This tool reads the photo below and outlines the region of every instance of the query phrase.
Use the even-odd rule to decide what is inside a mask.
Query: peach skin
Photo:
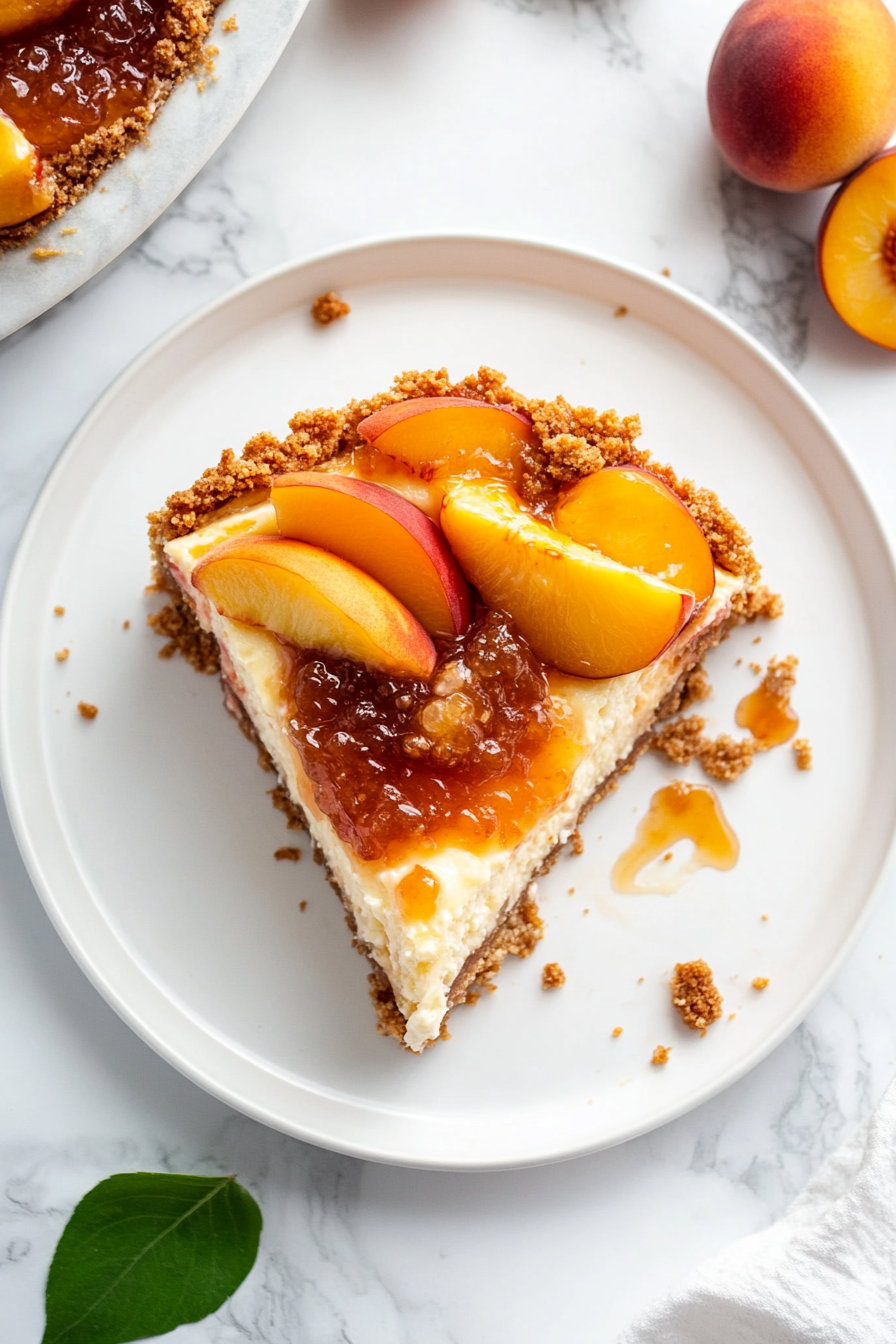
[[[675,587],[692,592],[698,604],[711,597],[715,586],[715,572],[711,550],[700,528],[681,500],[655,475],[635,466],[606,467],[562,490],[553,517],[556,529],[625,566],[645,570]]]
[[[431,635],[452,638],[464,632],[471,619],[470,590],[438,526],[417,507],[385,486],[337,474],[311,471],[284,475],[274,479],[271,495],[281,535],[316,545],[342,557],[380,582],[412,612]]]
[[[896,350],[896,150],[889,150],[871,161],[844,183],[828,205],[819,230],[817,253],[818,271],[827,297],[837,314],[861,336],[888,349]]]
[[[505,481],[481,480],[453,480],[447,488],[442,513],[443,528],[464,572],[490,605],[508,613],[540,659],[564,672],[593,679],[619,675],[642,669],[660,655],[689,618],[694,606],[693,596],[618,563],[556,531],[526,512],[517,493]]]
[[[748,0],[734,14],[719,43],[709,72],[708,99],[711,128],[722,154],[739,174],[761,186],[792,192],[810,190],[842,179],[885,145],[896,126],[896,24],[882,0]]]
[[[430,481],[475,469],[482,476],[499,476],[518,481],[521,474],[521,451],[531,439],[531,424],[527,417],[508,408],[470,399],[452,397],[415,398],[387,406],[360,422],[358,432],[385,455],[398,459],[425,479]]]
[[[32,144],[10,118],[0,111],[0,227],[22,223],[40,213],[51,205],[54,197],[52,179],[45,171],[41,160]]]
[[[321,650],[357,661],[390,675],[428,680],[436,664],[435,646],[415,617],[378,582],[341,558],[319,548],[289,539],[251,536],[224,541],[206,554],[195,568],[191,582],[226,618],[265,628],[301,648]]]

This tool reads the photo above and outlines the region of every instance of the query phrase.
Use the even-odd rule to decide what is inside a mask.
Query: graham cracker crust
[[[152,54],[152,74],[144,103],[107,126],[85,135],[70,148],[45,160],[55,186],[54,201],[48,209],[20,224],[0,228],[0,251],[26,246],[43,227],[61,216],[93,187],[105,170],[143,138],[173,89],[190,75],[203,67],[211,74],[217,52],[205,46],[220,0],[168,0],[160,37]]]

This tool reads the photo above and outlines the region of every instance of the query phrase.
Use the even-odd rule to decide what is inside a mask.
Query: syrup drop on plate
[[[638,825],[635,841],[618,859],[611,873],[612,887],[621,894],[670,894],[678,889],[687,877],[705,866],[727,871],[736,864],[739,853],[739,842],[723,813],[717,796],[711,787],[676,781],[654,793],[647,813]],[[637,882],[643,870],[681,840],[689,840],[695,845],[692,857],[676,871],[659,871],[647,886]]]
[[[799,725],[799,717],[792,708],[787,696],[773,693],[763,683],[741,700],[737,706],[735,717],[738,726],[749,730],[760,748],[767,749],[786,743],[794,736]]]

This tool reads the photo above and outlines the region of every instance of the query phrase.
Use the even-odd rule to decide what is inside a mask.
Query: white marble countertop
[[[853,337],[828,310],[814,276],[811,239],[827,194],[791,199],[753,190],[724,171],[709,139],[704,106],[705,71],[735,0],[730,0],[511,0],[314,0],[268,85],[216,157],[154,227],[113,265],[47,315],[0,344],[0,563],[5,573],[31,503],[66,439],[98,394],[147,343],[197,306],[274,263],[369,234],[420,229],[480,229],[546,236],[660,270],[734,316],[784,359],[826,410],[850,448],[891,530],[896,526],[892,356]],[[169,1336],[182,1341],[342,1344],[476,1344],[483,1339],[608,1344],[644,1303],[710,1253],[773,1219],[882,1092],[894,1069],[896,891],[885,890],[874,920],[840,976],[803,1026],[758,1069],[726,1093],[674,1124],[623,1147],[553,1168],[473,1177],[389,1169],[315,1151],[232,1113],[175,1073],[116,1018],[67,955],[38,904],[3,815],[0,821],[0,1008],[3,1084],[0,1111],[0,1308],[4,1340],[39,1339],[44,1276],[55,1241],[75,1200],[106,1173],[140,1166],[234,1172],[258,1194],[266,1217],[262,1253],[248,1282],[218,1316]]]

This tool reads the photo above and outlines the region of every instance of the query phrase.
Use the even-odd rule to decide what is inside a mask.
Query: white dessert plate
[[[828,425],[792,378],[743,332],[667,282],[608,260],[519,239],[429,237],[378,241],[290,265],[242,287],[161,339],[112,386],[75,435],[46,484],[22,540],[5,599],[0,647],[0,739],[4,788],[23,855],[50,918],[87,975],[128,1023],[179,1070],[239,1110],[310,1142],[365,1158],[433,1168],[480,1169],[548,1162],[620,1142],[680,1115],[743,1076],[796,1026],[835,973],[862,926],[889,850],[896,812],[896,701],[885,693],[896,658],[896,579],[876,517]],[[340,907],[298,832],[289,832],[264,792],[274,783],[223,708],[220,685],[178,659],[163,661],[144,615],[161,600],[143,591],[148,577],[145,513],[260,429],[283,433],[292,412],[383,389],[398,370],[445,366],[458,377],[484,363],[504,370],[519,389],[642,415],[645,446],[720,495],[753,534],[768,582],[787,597],[781,620],[737,631],[707,662],[715,694],[702,708],[713,732],[734,731],[734,705],[757,681],[748,663],[794,652],[801,661],[794,703],[816,755],[812,772],[799,772],[789,746],[761,755],[741,781],[717,788],[742,850],[732,872],[699,871],[674,896],[617,896],[608,875],[657,787],[675,777],[702,778],[648,756],[587,819],[582,856],[562,858],[539,887],[547,934],[530,960],[507,960],[495,993],[451,1016],[452,1039],[416,1057],[376,1034],[364,962],[351,947]],[[724,1018],[703,1038],[683,1027],[670,1004],[669,977],[677,960],[707,959],[724,996]],[[311,299],[333,286],[351,302],[351,316],[323,330],[308,316]],[[565,987],[544,993],[540,973],[549,960],[565,969]],[[274,861],[274,850],[296,843],[306,851],[300,864]],[[657,1044],[673,1047],[666,1067],[650,1065]],[[77,713],[81,699],[100,707],[92,722]]]
[[[175,89],[152,126],[149,136],[102,176],[102,192],[95,188],[61,219],[46,226],[28,247],[0,253],[0,340],[62,300],[107,265],[149,227],[202,168],[243,115],[275,65],[308,4],[308,0],[272,0],[241,7],[227,0],[218,9],[210,42],[218,47],[215,81],[207,81],[200,97],[195,77]],[[60,249],[62,254],[40,262],[31,257],[33,247]],[[239,29],[232,34],[222,34],[221,22],[238,9]],[[78,228],[75,236],[60,238],[62,227]]]

